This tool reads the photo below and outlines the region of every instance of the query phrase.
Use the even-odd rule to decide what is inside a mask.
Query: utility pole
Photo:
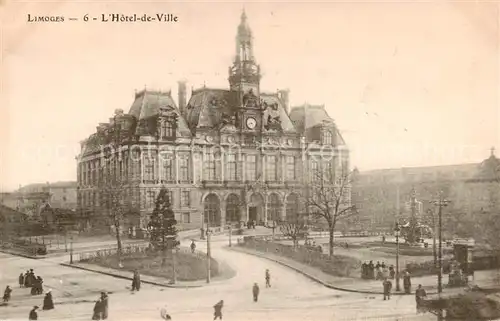
[[[435,206],[438,206],[438,215],[439,233],[438,242],[439,240],[438,249],[438,294],[440,295],[442,292],[442,208],[448,205],[449,201],[443,198],[443,194],[444,193],[440,192],[439,198],[440,199],[432,202]],[[438,320],[441,321],[443,320],[443,311],[441,308],[438,315]]]
[[[73,264],[73,236],[71,236],[70,243],[70,264]]]
[[[399,224],[400,223],[396,222],[394,232],[395,232],[397,252],[396,250],[396,291],[401,291],[400,286],[399,264],[399,243],[400,229]]]
[[[211,275],[211,256],[210,245],[211,231],[207,228],[207,250],[207,283],[210,283]]]

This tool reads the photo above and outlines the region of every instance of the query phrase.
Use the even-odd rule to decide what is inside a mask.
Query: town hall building
[[[128,114],[118,109],[108,123],[98,125],[96,132],[81,143],[81,152],[78,158],[78,211],[91,227],[113,225],[109,214],[113,205],[113,191],[121,190],[119,203],[125,210],[124,228],[145,229],[155,205],[156,196],[162,187],[167,188],[171,196],[172,206],[179,224],[186,228],[213,227],[252,221],[262,224],[272,221],[292,221],[307,214],[303,198],[307,188],[320,168],[326,168],[334,174],[349,167],[349,152],[334,121],[327,113],[324,105],[289,107],[289,90],[280,90],[275,93],[266,93],[261,88],[261,70],[254,57],[252,34],[243,11],[237,31],[237,48],[235,58],[228,71],[229,89],[217,89],[203,87],[192,91],[188,101],[185,82],[179,82],[177,105],[170,92],[144,90],[137,93]]]

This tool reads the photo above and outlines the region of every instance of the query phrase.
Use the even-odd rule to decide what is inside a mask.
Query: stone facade
[[[160,187],[166,187],[170,192],[176,218],[185,228],[198,228],[204,226],[219,226],[251,220],[264,224],[268,221],[285,220],[307,212],[300,200],[314,170],[321,166],[326,166],[336,173],[349,165],[349,152],[334,122],[327,113],[324,106],[303,105],[289,109],[288,90],[281,90],[276,93],[263,93],[260,88],[260,69],[253,56],[252,34],[243,12],[237,35],[237,53],[233,64],[229,69],[229,89],[200,88],[192,91],[188,101],[184,83],[180,82],[177,107],[170,92],[144,90],[137,93],[128,114],[118,109],[109,123],[99,125],[96,132],[80,144],[82,149],[78,159],[78,211],[95,222],[107,219],[110,208],[104,192],[108,182],[119,183],[123,192],[122,203],[126,205],[127,228],[146,228]]]
[[[430,201],[437,200],[440,192],[450,203],[443,211],[443,228],[447,233],[471,236],[477,228],[471,227],[481,224],[479,219],[486,213],[497,217],[500,213],[498,203],[500,194],[499,169],[500,161],[492,152],[491,156],[481,163],[428,167],[378,170],[357,173],[352,188],[352,198],[359,208],[361,215],[360,229],[377,230],[392,230],[397,217],[403,217],[408,216],[410,212],[408,206],[412,189],[416,190],[416,197],[421,203],[421,219],[431,224],[431,211],[436,213],[436,209]]]

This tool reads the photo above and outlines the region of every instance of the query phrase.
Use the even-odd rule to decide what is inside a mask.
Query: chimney
[[[183,115],[185,111],[187,95],[186,90],[186,82],[184,81],[179,81],[178,84],[178,105],[181,115]]]
[[[278,98],[283,102],[286,113],[289,114],[289,94],[290,90],[288,89],[284,89],[282,90],[278,90]]]

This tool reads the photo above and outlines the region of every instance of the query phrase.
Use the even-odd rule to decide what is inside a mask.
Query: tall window
[[[174,172],[173,159],[172,155],[168,154],[169,155],[162,155],[163,168],[162,175],[164,181],[173,181],[174,179]]]
[[[145,164],[144,169],[144,180],[147,181],[151,181],[155,179],[155,160],[152,156],[146,155],[144,159]]]
[[[232,194],[227,198],[226,205],[226,221],[230,222],[235,223],[240,221],[240,203],[237,195],[233,194]]]
[[[156,195],[154,190],[148,190],[146,196],[146,209],[149,209],[154,208],[155,204],[155,199]]]
[[[236,181],[237,179],[237,164],[236,155],[235,153],[231,153],[227,155],[227,180],[232,181]]]
[[[322,132],[322,144],[328,145],[332,145],[333,143],[333,136],[331,131],[327,129],[324,129]]]
[[[281,220],[281,208],[282,208],[278,195],[273,193],[269,196],[268,211],[268,219],[272,221],[276,221],[277,222]]]
[[[312,160],[311,163],[311,175],[312,181],[318,181],[320,178],[319,164],[316,160]]]
[[[168,119],[161,122],[161,138],[170,138],[174,137],[174,130],[173,121]]]
[[[206,224],[210,227],[216,226],[220,226],[220,202],[218,197],[214,194],[210,194],[205,198],[204,205],[204,220]]]
[[[267,159],[266,166],[266,180],[271,181],[277,181],[277,176],[278,178],[277,171],[277,157],[273,155],[269,155],[265,158]]]
[[[256,155],[247,155],[246,158],[246,164],[245,162],[246,170],[246,180],[253,181],[257,180],[256,179],[256,172],[257,160]]]
[[[179,170],[180,180],[186,182],[184,181],[189,181],[189,156],[185,155],[184,155],[179,158]]]
[[[288,180],[292,180],[292,181],[296,179],[296,160],[294,156],[287,156],[286,159],[286,179]]]
[[[212,154],[207,154],[206,169],[206,176],[205,174],[206,179],[210,181],[214,181],[217,180],[217,171],[216,173],[217,165],[217,158],[215,154],[211,153]]]
[[[181,191],[181,207],[189,207],[190,205],[190,191],[188,190],[183,190],[185,191]]]

